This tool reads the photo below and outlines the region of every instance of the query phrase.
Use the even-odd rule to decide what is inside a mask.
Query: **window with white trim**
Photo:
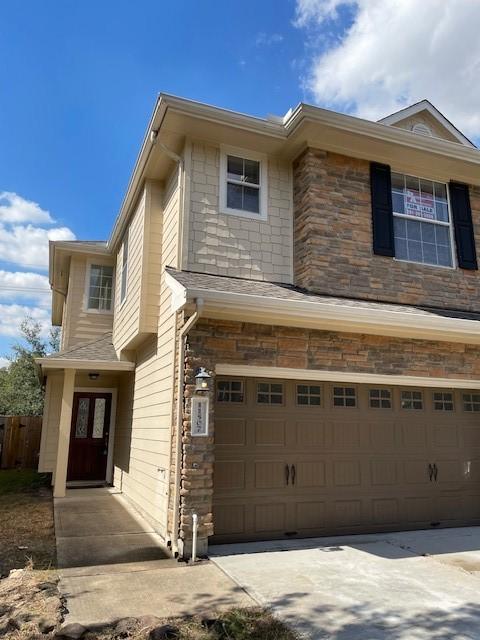
[[[217,402],[243,403],[244,399],[244,385],[242,380],[219,380],[217,383]]]
[[[480,412],[480,393],[464,393],[463,396],[464,411],[473,412]]]
[[[113,266],[90,264],[87,308],[88,310],[103,311],[111,311],[112,307],[113,272]]]
[[[421,391],[409,390],[403,390],[401,393],[401,408],[409,410],[423,410],[423,395]]]
[[[434,410],[441,411],[453,411],[454,409],[453,392],[433,392],[433,398]]]
[[[391,176],[392,184],[392,197],[394,224],[395,257],[400,260],[445,267],[453,267],[452,234],[451,216],[449,209],[447,186],[446,184],[392,172]]]
[[[369,390],[369,400],[370,408],[377,408],[388,409],[392,408],[391,399],[391,391],[388,389],[382,389],[377,388]]]
[[[241,151],[225,149],[221,155],[221,163],[220,208],[225,213],[259,219],[266,219],[266,162],[263,156],[254,153],[248,154]]]
[[[321,387],[318,385],[300,384],[296,386],[297,398],[297,405],[306,406],[321,406]]]
[[[121,279],[121,288],[120,301],[121,303],[125,300],[127,291],[127,285],[128,263],[128,231],[127,231],[122,247],[122,256]]]
[[[356,407],[356,389],[353,387],[339,387],[335,386],[333,389],[333,403],[334,407]]]

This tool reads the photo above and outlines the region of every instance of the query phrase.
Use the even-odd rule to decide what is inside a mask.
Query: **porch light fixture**
[[[210,386],[210,381],[211,377],[204,367],[201,367],[195,376],[196,385],[195,390],[197,392],[205,392],[209,390]]]
[[[89,379],[93,381],[98,379],[100,375],[98,372],[92,372],[88,374]]]

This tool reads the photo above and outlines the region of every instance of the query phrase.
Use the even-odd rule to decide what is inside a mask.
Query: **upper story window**
[[[452,235],[447,189],[445,184],[402,174],[391,173],[392,187],[392,199],[394,222],[395,257],[400,260],[446,267],[453,267]]]
[[[224,149],[221,154],[220,181],[220,208],[222,212],[240,216],[266,220],[267,215],[266,208],[266,162],[265,157],[259,154],[247,152],[242,150]]]
[[[127,231],[122,247],[122,256],[121,279],[121,284],[120,301],[122,304],[126,297],[127,289],[128,260],[128,231]]]
[[[89,274],[87,310],[111,311],[112,307],[113,273],[113,266],[91,264]]]

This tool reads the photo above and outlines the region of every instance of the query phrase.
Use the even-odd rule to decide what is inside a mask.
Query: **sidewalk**
[[[57,560],[60,578],[59,588],[67,600],[68,612],[65,623],[77,622],[85,626],[110,623],[126,617],[138,617],[152,615],[159,617],[180,617],[188,615],[207,615],[233,607],[247,607],[255,604],[246,593],[216,566],[206,561],[191,567],[170,558],[159,537],[144,519],[131,508],[121,495],[110,489],[97,489],[72,489],[67,492],[67,497],[55,500],[55,522],[57,546]]]

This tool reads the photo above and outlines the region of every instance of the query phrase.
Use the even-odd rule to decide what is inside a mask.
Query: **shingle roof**
[[[480,321],[480,313],[405,305],[363,300],[350,298],[321,295],[310,292],[302,288],[287,284],[208,274],[189,271],[179,271],[168,266],[166,270],[176,281],[187,289],[213,291],[263,297],[268,298],[283,299],[287,301],[314,302],[335,306],[350,307],[356,307],[360,309],[408,313],[424,316],[431,316]]]
[[[94,340],[76,345],[68,349],[55,353],[49,355],[48,358],[56,359],[75,360],[115,362],[120,362],[112,343],[112,333],[109,332]]]

